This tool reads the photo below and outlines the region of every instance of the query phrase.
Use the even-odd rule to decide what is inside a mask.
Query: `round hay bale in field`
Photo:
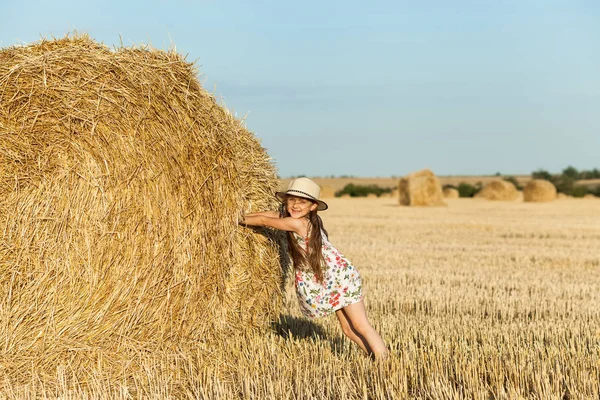
[[[237,225],[241,211],[275,208],[276,172],[264,148],[252,134],[200,86],[195,67],[176,53],[143,48],[120,48],[113,50],[84,36],[75,36],[0,50],[0,294],[4,305],[0,310],[3,343],[16,352],[36,346],[83,349],[134,343],[201,340],[266,324],[277,314],[283,272],[279,260],[280,236]]]
[[[408,175],[402,178],[399,183],[398,189],[400,205],[413,206],[435,206],[446,205],[443,201],[442,187],[438,178],[434,175],[432,171],[425,169]]]
[[[562,199],[566,199],[570,198],[570,196],[564,193],[560,192],[561,193],[557,193],[557,199],[562,200]]]
[[[539,179],[534,179],[527,183],[523,190],[525,202],[547,202],[555,200],[557,198],[557,194],[556,187],[550,181]]]
[[[582,197],[585,199],[594,199],[598,198],[594,195],[589,193],[587,194],[586,194]]]
[[[511,201],[515,200],[519,198],[519,193],[513,183],[505,180],[494,180],[485,185],[474,197],[479,198],[490,200]]]
[[[443,189],[443,194],[444,198],[446,198],[455,199],[460,197],[460,193],[459,193],[458,189],[450,187]]]

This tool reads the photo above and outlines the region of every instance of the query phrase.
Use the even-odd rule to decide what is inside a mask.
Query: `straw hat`
[[[298,178],[291,181],[289,184],[286,192],[276,192],[275,195],[283,204],[287,195],[289,195],[309,199],[318,203],[317,211],[324,211],[329,207],[324,201],[319,200],[320,192],[321,191],[320,186],[313,181],[307,178]]]

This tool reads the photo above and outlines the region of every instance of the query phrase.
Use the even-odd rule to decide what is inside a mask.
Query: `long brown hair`
[[[319,282],[323,282],[323,270],[325,263],[322,252],[322,233],[328,234],[323,225],[322,220],[315,209],[309,213],[308,217],[309,221],[308,228],[308,240],[305,251],[299,244],[293,232],[287,231],[288,249],[290,254],[295,268],[300,269],[308,269],[312,271]],[[286,206],[283,207],[283,217],[290,216]]]

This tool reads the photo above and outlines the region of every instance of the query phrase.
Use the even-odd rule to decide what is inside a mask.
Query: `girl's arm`
[[[271,217],[264,215],[254,215],[246,215],[240,223],[245,225],[269,227],[281,230],[288,231],[292,231],[301,234],[301,230],[303,227],[302,222],[298,219],[293,218],[291,217],[279,218],[277,213],[277,217]]]
[[[277,211],[264,211],[262,212],[261,212],[245,214],[246,217],[253,216],[265,216],[273,218],[278,218],[279,216],[279,212]]]

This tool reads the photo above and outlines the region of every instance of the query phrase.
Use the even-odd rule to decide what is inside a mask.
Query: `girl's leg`
[[[371,349],[367,347],[368,343],[361,337],[355,332],[343,311],[343,308],[335,312],[338,319],[342,328],[343,333],[350,339],[359,345],[362,350],[368,354],[372,353]]]
[[[363,300],[345,307],[341,310],[348,321],[349,325],[357,336],[362,339],[367,349],[370,349],[376,358],[383,358],[387,357],[388,352],[384,343],[380,336],[370,324],[367,318]]]

